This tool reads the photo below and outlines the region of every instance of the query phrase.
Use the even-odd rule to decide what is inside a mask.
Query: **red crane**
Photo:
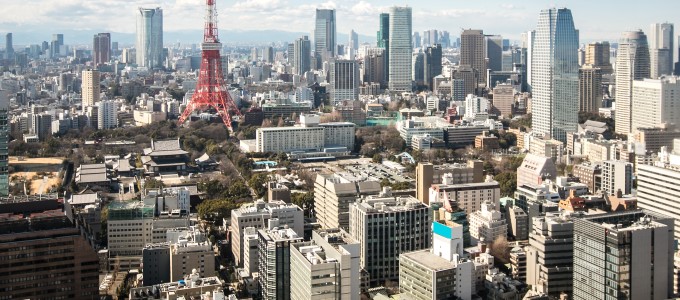
[[[241,116],[241,114],[238,108],[228,92],[222,70],[220,51],[222,45],[219,41],[217,23],[216,0],[206,0],[206,20],[204,32],[204,40],[202,44],[202,60],[197,85],[195,91],[186,108],[179,119],[178,124],[184,123],[194,110],[204,110],[212,106],[221,117],[224,123],[230,131],[233,131],[231,112]]]

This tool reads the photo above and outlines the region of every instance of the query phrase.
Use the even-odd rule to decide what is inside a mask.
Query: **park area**
[[[49,193],[53,188],[57,188],[61,183],[61,177],[59,173],[61,171],[64,158],[55,157],[53,158],[28,158],[12,156],[9,158],[10,174],[10,184],[16,186],[14,194],[18,194],[17,191],[22,194],[27,194],[32,195]]]

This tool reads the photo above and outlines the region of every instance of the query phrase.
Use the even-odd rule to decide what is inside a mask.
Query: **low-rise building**
[[[502,218],[501,214],[498,210],[494,209],[492,204],[488,203],[481,204],[481,210],[476,211],[469,215],[470,225],[470,233],[472,240],[472,244],[475,244],[479,242],[484,243],[492,243],[497,239],[503,237],[507,237],[508,227],[506,220]]]
[[[494,181],[488,181],[479,183],[457,184],[450,184],[445,176],[443,184],[433,185],[429,190],[429,202],[445,202],[443,201],[455,202],[457,206],[465,210],[469,215],[481,209],[483,203],[487,202],[491,204],[491,208],[498,210],[500,198],[500,186],[498,182]]]
[[[185,172],[189,158],[189,154],[181,148],[180,140],[178,139],[162,140],[151,140],[151,147],[144,149],[143,154],[141,157],[141,162],[144,167],[145,173],[157,175],[163,173],[181,173]]]

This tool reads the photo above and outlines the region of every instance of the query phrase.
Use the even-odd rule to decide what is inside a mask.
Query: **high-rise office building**
[[[359,47],[359,41],[358,34],[353,30],[351,30],[350,33],[349,48],[355,51],[358,51]]]
[[[385,66],[387,60],[386,55],[386,49],[380,48],[369,48],[364,56],[363,61],[363,76],[362,81],[366,83],[379,83],[381,88],[387,88],[387,75],[385,72],[386,67]]]
[[[611,74],[613,71],[612,66],[610,62],[610,46],[609,42],[605,41],[603,42],[599,42],[587,44],[585,50],[585,60],[584,65],[589,65],[595,68],[600,68],[603,74]]]
[[[93,39],[93,63],[96,65],[104,64],[109,62],[111,57],[111,37],[110,33],[100,33],[95,35]]]
[[[590,65],[585,65],[579,69],[579,112],[587,112],[598,113],[601,106],[603,96],[602,87],[602,69]]]
[[[384,56],[384,67],[385,85],[381,86],[386,89],[387,85],[386,84],[389,79],[389,39],[390,29],[389,31],[390,23],[390,17],[388,13],[381,13],[379,17],[379,25],[380,29],[377,33],[377,47],[385,49]]]
[[[673,255],[674,251],[673,230],[674,226],[672,218],[646,210],[636,210],[587,216],[574,220],[573,243],[573,300],[598,299],[665,299],[672,298],[673,290]]]
[[[295,41],[293,47],[293,57],[292,59],[293,73],[301,76],[310,70],[311,47],[311,43],[307,36],[303,36]]]
[[[680,87],[680,78],[671,76],[655,79],[650,79],[634,80],[632,87],[632,92],[631,129],[633,133],[637,133],[639,128],[649,128],[667,126],[680,126]]]
[[[389,81],[388,85],[391,92],[410,92],[412,89],[412,68],[412,8],[408,7],[395,7],[390,7],[389,22],[389,51],[388,55],[389,73]]]
[[[577,54],[579,37],[574,25],[571,10],[564,8],[542,10],[539,17],[532,57],[532,96],[533,127],[534,131],[564,142],[567,132],[576,132],[578,119],[578,62]]]
[[[388,13],[381,13],[379,17],[380,25],[379,23],[380,29],[377,33],[377,45],[378,47],[388,49],[389,47],[389,32],[390,34],[389,27],[389,22],[390,17]]]
[[[331,105],[335,106],[339,103],[345,100],[359,100],[359,89],[360,83],[358,62],[354,60],[335,60],[330,63],[330,97]]]
[[[421,51],[412,53],[412,79],[416,86],[425,86],[424,73],[425,66],[424,59],[425,54]]]
[[[485,37],[486,45],[486,57],[488,61],[487,65],[487,69],[494,71],[502,71],[502,64],[503,44],[503,40],[502,36],[498,35],[489,35]],[[483,76],[486,77],[486,71]]]
[[[98,299],[99,269],[99,259],[96,252],[61,210],[48,210],[26,214],[4,214],[0,215],[0,292],[4,299]],[[31,207],[33,203],[4,204]],[[1,208],[4,212],[11,208]]]
[[[486,81],[486,71],[487,67],[485,38],[482,30],[465,29],[461,34],[460,59],[460,65],[469,67],[473,69],[475,76],[474,88],[477,89],[477,85]]]
[[[412,39],[413,41],[413,48],[417,49],[421,47],[421,36],[419,32],[414,32],[413,35]]]
[[[62,47],[63,45],[64,47],[64,35],[62,34],[53,34],[51,43],[49,44],[49,48],[51,57],[55,57],[61,55],[66,53],[61,53]]]
[[[321,69],[323,63],[336,56],[336,11],[333,9],[316,9],[316,13],[314,37],[314,56],[316,60],[315,67],[317,69]]]
[[[5,37],[5,58],[9,60],[15,59],[14,58],[13,37],[12,34],[12,33],[7,33]]]
[[[148,9],[146,8],[139,8],[137,17],[136,50],[136,62],[139,66],[146,67],[150,69],[163,66],[163,11],[160,7]]]
[[[269,46],[267,46],[263,48],[263,60],[268,63],[273,63],[274,61],[274,51],[273,47]]]
[[[431,242],[430,233],[431,220],[429,207],[413,197],[393,197],[389,192],[379,196],[371,196],[350,205],[350,228],[352,237],[360,243],[360,255],[361,267],[368,273],[368,286],[375,286],[383,283],[387,280],[397,280],[399,276],[399,254],[429,248]]]
[[[263,229],[258,231],[259,241],[258,245],[259,275],[260,296],[265,300],[272,300],[277,299],[290,300],[291,298],[291,244],[302,242],[303,240],[295,231],[289,228],[278,228],[275,220],[269,219],[269,229]]]
[[[632,131],[632,103],[633,81],[650,77],[650,60],[648,44],[646,35],[641,31],[636,31],[624,32],[620,40],[618,50],[616,61],[616,76],[615,80],[616,84],[615,99],[616,103],[615,128],[615,133],[626,135]]]
[[[674,38],[674,25],[670,23],[658,23],[654,24],[651,24],[649,34],[650,67],[650,75],[653,80],[663,75],[671,75],[673,72],[673,66]]]
[[[10,127],[9,126],[8,118],[9,104],[9,96],[6,90],[0,90],[0,197],[5,197],[9,195],[9,174],[8,170],[9,164],[8,148]]]
[[[433,88],[433,78],[437,76],[442,74],[442,44],[436,44],[426,48],[424,54],[424,76],[423,74],[425,84],[431,89]]]
[[[100,76],[99,71],[95,70],[86,70],[82,72],[82,101],[83,107],[88,106],[92,106],[99,102],[100,98]]]
[[[676,168],[679,166],[667,165],[647,165],[641,164],[637,166],[637,174],[636,178],[638,207],[660,214],[664,214],[674,218],[675,222],[674,231],[674,235],[676,240],[680,239],[680,202],[677,201],[677,197],[680,193],[680,171]]]

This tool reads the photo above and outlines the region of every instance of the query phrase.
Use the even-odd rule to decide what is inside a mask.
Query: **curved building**
[[[650,77],[650,54],[646,35],[641,30],[635,31],[624,32],[621,37],[618,48],[615,70],[616,89],[615,94],[616,103],[615,128],[616,133],[626,135],[632,131],[632,117],[631,113],[632,107],[632,91],[633,81]]]

